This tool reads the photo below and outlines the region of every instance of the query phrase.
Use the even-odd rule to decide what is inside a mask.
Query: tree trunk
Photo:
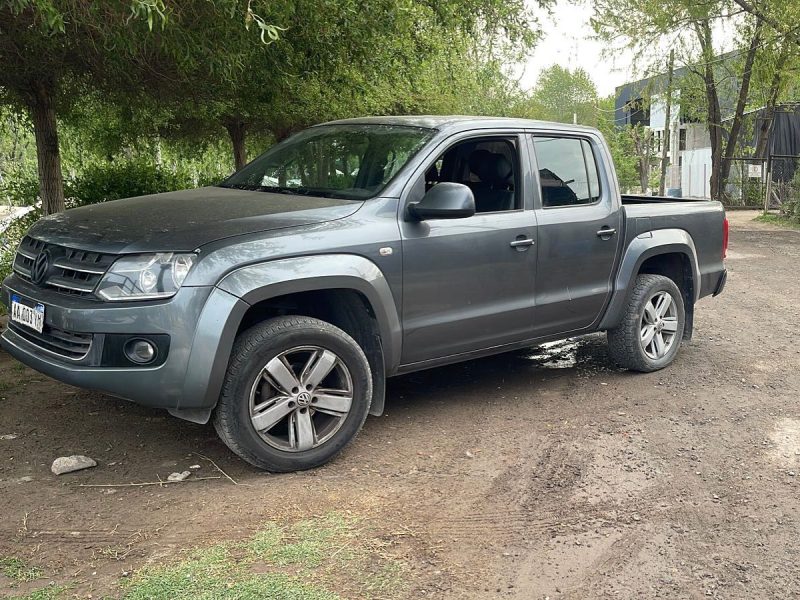
[[[637,157],[637,168],[640,180],[641,194],[647,193],[649,182],[651,158],[651,132],[639,126],[635,126],[631,132]]]
[[[710,194],[712,199],[719,200],[722,196],[722,188],[720,175],[722,158],[721,113],[715,75],[713,70],[714,54],[710,24],[707,20],[696,25],[696,30],[701,48],[704,64],[702,74],[707,106],[707,117],[706,122],[709,133],[712,157],[712,165],[710,181]]]
[[[766,158],[768,148],[767,147],[774,117],[775,109],[783,80],[783,69],[788,59],[789,51],[789,44],[783,44],[776,63],[769,91],[763,119],[759,129],[755,152],[754,156],[760,158]]]
[[[245,142],[247,125],[241,119],[231,118],[225,121],[225,127],[230,137],[232,145],[235,168],[238,172],[247,162]]]
[[[664,197],[665,191],[665,185],[670,138],[671,128],[671,109],[672,89],[674,65],[674,50],[670,50],[668,80],[667,84],[666,95],[665,125],[663,139],[659,188],[659,195]]]
[[[33,83],[28,106],[33,124],[37,151],[38,172],[40,185],[40,195],[42,202],[42,209],[44,216],[65,211],[63,180],[60,157],[55,110],[53,106],[52,99],[54,84],[50,81],[37,80]]]
[[[723,192],[729,176],[732,163],[742,126],[750,85],[752,71],[756,53],[761,42],[762,20],[758,18],[746,56],[738,98],[736,107],[720,167],[720,185]]]

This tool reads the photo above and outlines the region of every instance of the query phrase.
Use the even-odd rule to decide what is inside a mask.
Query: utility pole
[[[672,89],[674,65],[674,49],[670,50],[666,96],[665,125],[663,139],[660,180],[659,187],[659,196],[665,196],[665,185],[668,155],[670,143],[671,121],[671,109]]]

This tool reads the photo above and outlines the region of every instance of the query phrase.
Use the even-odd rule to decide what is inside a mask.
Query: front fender
[[[651,257],[664,254],[679,253],[686,255],[692,266],[694,299],[695,303],[699,299],[701,278],[696,248],[693,240],[689,233],[682,229],[662,229],[643,233],[635,237],[627,247],[620,265],[615,281],[612,297],[605,315],[599,327],[600,331],[612,328],[618,324],[626,304],[629,292],[643,263]]]
[[[251,305],[278,296],[293,293],[326,289],[353,289],[366,297],[375,315],[379,327],[387,371],[392,371],[399,362],[402,340],[400,320],[390,287],[381,270],[367,258],[349,254],[329,254],[282,259],[243,267],[228,274],[216,286]]]
[[[219,396],[238,327],[248,308],[261,301],[291,293],[329,289],[349,289],[362,293],[371,306],[378,324],[385,367],[379,375],[382,381],[383,372],[393,372],[399,363],[402,338],[399,316],[390,287],[381,270],[367,258],[348,254],[329,254],[282,259],[245,266],[230,272],[217,284],[201,314],[191,352],[184,388],[184,401],[169,412],[176,416],[196,422],[206,423]],[[382,409],[382,399],[376,403],[376,410]]]

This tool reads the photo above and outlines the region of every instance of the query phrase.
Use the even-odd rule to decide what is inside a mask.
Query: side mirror
[[[408,209],[411,216],[417,220],[438,219],[448,219],[463,218],[473,216],[476,212],[474,196],[472,190],[465,185],[451,182],[443,182],[437,184],[427,192],[420,202],[409,204]]]

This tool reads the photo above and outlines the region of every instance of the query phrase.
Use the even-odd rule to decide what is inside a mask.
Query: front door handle
[[[616,229],[610,228],[603,228],[596,232],[597,236],[603,239],[609,239],[616,234]]]
[[[510,246],[514,248],[523,248],[531,246],[535,243],[533,239],[529,238],[524,238],[520,239],[518,238],[511,242],[510,241]]]

